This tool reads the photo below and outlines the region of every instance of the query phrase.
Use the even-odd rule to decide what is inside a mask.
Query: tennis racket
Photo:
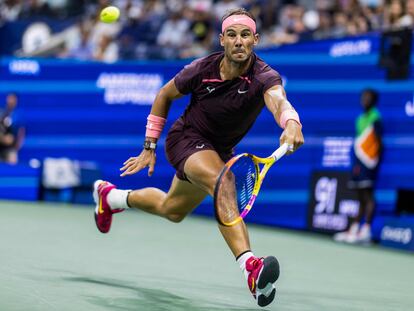
[[[273,164],[284,156],[288,150],[291,150],[293,146],[284,143],[267,158],[261,158],[248,153],[243,153],[235,156],[226,163],[215,185],[214,198],[215,215],[217,220],[221,225],[228,226],[232,226],[244,219],[251,209],[257,197],[264,179],[268,171]],[[260,171],[260,164],[264,165]]]

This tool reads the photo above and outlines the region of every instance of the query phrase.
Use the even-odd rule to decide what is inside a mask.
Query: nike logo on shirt
[[[212,92],[216,89],[214,88],[210,87],[208,87],[210,86],[206,87],[206,88],[210,94]]]
[[[238,93],[241,94],[247,93],[248,91],[249,90],[245,90],[241,91],[240,89],[238,89]]]

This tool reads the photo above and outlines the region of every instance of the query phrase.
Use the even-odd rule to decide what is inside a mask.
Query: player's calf
[[[177,223],[181,222],[182,221],[183,221],[187,214],[166,214],[166,216],[165,217],[172,222]]]

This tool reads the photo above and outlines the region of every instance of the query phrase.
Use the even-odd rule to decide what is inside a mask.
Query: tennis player
[[[155,99],[150,113],[147,119],[146,136],[142,152],[139,156],[129,158],[121,169],[123,177],[134,174],[147,167],[149,176],[153,175],[156,158],[156,145],[164,126],[172,101],[186,94],[191,94],[191,101],[184,113],[173,125],[169,131],[166,140],[166,154],[169,161],[176,170],[176,174],[167,193],[155,188],[145,188],[133,191],[116,189],[115,185],[101,180],[94,182],[94,198],[96,202],[95,218],[97,227],[101,232],[106,233],[110,230],[113,214],[132,207],[164,217],[173,222],[180,222],[209,195],[213,197],[215,184],[225,162],[233,156],[233,149],[249,130],[264,106],[268,108],[277,122],[284,130],[280,138],[280,143],[287,143],[293,146],[291,153],[304,143],[299,116],[287,99],[282,83],[280,75],[253,53],[253,48],[259,41],[254,17],[244,9],[236,9],[228,12],[222,19],[222,32],[219,37],[225,52],[218,52],[192,62],[161,88]],[[220,231],[236,259],[248,282],[248,287],[260,306],[265,306],[273,301],[275,294],[275,283],[279,275],[279,264],[275,257],[271,256],[260,258],[253,255],[250,244],[247,230],[244,221],[230,227],[219,226]]]

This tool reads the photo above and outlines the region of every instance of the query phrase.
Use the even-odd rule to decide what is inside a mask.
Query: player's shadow
[[[101,279],[89,277],[62,277],[65,281],[85,283],[114,287],[118,289],[124,289],[134,293],[133,297],[127,298],[116,298],[109,296],[86,296],[89,302],[112,310],[134,310],[157,311],[180,311],[184,310],[199,311],[257,311],[257,309],[238,308],[228,304],[222,303],[217,303],[212,296],[209,302],[199,302],[170,293],[164,290],[139,287],[112,279]],[[218,306],[211,306],[211,304],[221,304]]]

